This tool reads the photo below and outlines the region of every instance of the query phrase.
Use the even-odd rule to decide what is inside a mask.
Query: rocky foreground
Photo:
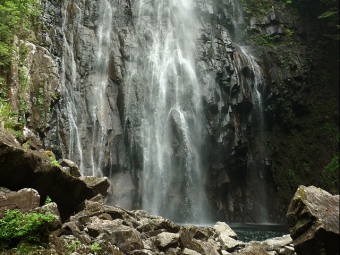
[[[56,202],[39,207],[40,199],[38,192],[32,189],[23,189],[17,192],[12,192],[4,188],[0,189],[0,219],[3,215],[4,210],[17,208],[23,211],[48,211],[59,216],[53,221],[42,227],[50,231],[47,239],[30,254],[118,254],[149,255],[157,254],[174,255],[191,255],[202,254],[209,255],[242,254],[286,255],[301,254],[339,254],[339,208],[339,196],[332,196],[323,190],[312,187],[301,186],[292,201],[288,216],[291,226],[291,233],[294,240],[288,235],[262,241],[254,241],[246,243],[238,240],[235,232],[225,222],[217,222],[214,226],[202,228],[193,225],[181,226],[159,216],[153,216],[142,210],[129,211],[119,207],[106,205],[103,196],[99,194],[83,202],[77,210],[78,212],[62,223]],[[329,214],[320,220],[314,212],[309,210],[312,194],[318,198],[320,203],[312,205],[314,209],[322,207],[323,201],[327,201],[328,210],[323,212]],[[4,252],[1,254],[19,254],[15,248]],[[19,242],[25,244],[28,240],[24,238]],[[327,196],[320,199],[320,194]]]
[[[0,254],[99,254],[113,254],[150,255],[154,254],[177,255],[191,255],[200,254],[209,255],[242,254],[290,255],[297,254],[311,255],[315,254],[332,255],[339,254],[339,195],[335,196],[315,187],[308,187],[300,186],[290,204],[287,215],[291,235],[287,235],[260,242],[254,241],[246,243],[238,240],[234,231],[225,222],[217,222],[213,227],[182,226],[161,217],[151,215],[141,210],[129,211],[119,207],[106,205],[104,201],[109,185],[107,178],[81,177],[76,165],[67,159],[57,163],[46,153],[22,148],[9,133],[3,130],[0,134],[0,208],[0,234],[7,230],[2,229],[1,220],[6,215],[5,211],[16,209],[24,213],[29,212],[50,212],[57,216],[54,220],[40,227],[44,237],[37,243],[32,244],[28,235],[13,241],[5,250],[0,236]],[[47,196],[51,197],[54,202],[43,205]],[[13,247],[32,247],[23,250]]]
[[[60,217],[43,228],[51,230],[47,242],[38,247],[34,254],[124,254],[145,255],[158,254],[177,255],[214,254],[218,255],[225,254],[294,254],[294,249],[292,245],[292,240],[289,235],[260,242],[245,243],[237,240],[237,235],[225,222],[218,222],[212,227],[201,228],[194,226],[181,226],[161,217],[151,215],[142,210],[128,211],[116,206],[109,206],[104,204],[103,196],[98,194],[94,197],[83,202],[78,213],[70,217],[66,222],[62,224]],[[39,195],[34,189],[24,189],[17,192],[2,192],[1,199],[7,201],[7,205],[16,198],[22,198],[26,201],[30,201],[22,210],[27,211],[27,206],[33,207],[38,205]],[[52,203],[44,206],[39,210],[48,210],[55,214],[59,215],[56,203]],[[11,249],[3,254],[15,254],[16,249]],[[21,242],[26,242],[25,238]]]

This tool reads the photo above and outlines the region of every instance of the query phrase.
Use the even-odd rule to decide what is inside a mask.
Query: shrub
[[[41,237],[47,232],[40,228],[46,223],[51,222],[59,216],[53,214],[49,212],[37,213],[38,212],[22,213],[17,210],[7,210],[4,217],[0,221],[0,250],[9,248],[10,245],[18,242],[22,238],[27,237],[29,242],[36,242],[40,241]]]

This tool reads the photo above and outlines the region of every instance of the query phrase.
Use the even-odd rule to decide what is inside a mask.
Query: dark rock
[[[1,164],[0,173],[0,186],[13,190],[18,190],[26,187],[36,189],[44,200],[49,195],[52,200],[58,204],[61,217],[64,220],[77,211],[77,207],[86,199],[89,199],[98,194],[106,195],[109,185],[108,178],[82,177],[82,179],[74,177],[65,173],[60,166],[52,164],[51,159],[42,152],[30,150],[24,150],[8,132],[0,127],[0,160]]]
[[[301,185],[296,192],[289,206],[287,214],[287,219],[290,225],[290,232],[296,252],[300,255],[339,254],[339,195],[332,196],[331,194],[319,188],[312,186],[306,187]]]

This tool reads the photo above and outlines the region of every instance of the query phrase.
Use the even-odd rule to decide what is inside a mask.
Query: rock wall
[[[310,76],[313,71],[313,58],[320,55],[310,56],[310,48],[305,39],[312,35],[304,29],[302,21],[298,19],[281,4],[273,3],[265,14],[255,18],[249,17],[247,22],[238,21],[236,11],[241,15],[240,2],[210,1],[195,1],[198,20],[196,46],[197,70],[202,88],[204,105],[205,147],[202,160],[206,170],[205,186],[212,205],[211,216],[229,221],[284,221],[285,208],[294,189],[294,172],[282,169],[301,161],[308,165],[312,151],[290,161],[290,152],[285,148],[290,148],[296,133],[301,134],[303,127],[294,121],[298,118],[310,115],[312,108],[305,98],[316,89]],[[127,208],[138,208],[140,204],[140,189],[139,176],[142,169],[142,146],[140,142],[140,130],[144,96],[148,93],[143,80],[138,80],[140,71],[139,59],[132,61],[132,57],[143,45],[151,43],[146,32],[142,38],[135,38],[137,5],[130,1],[113,1],[106,3],[73,0],[75,1],[45,2],[45,42],[58,61],[61,83],[61,98],[51,122],[45,145],[59,157],[66,156],[76,162],[85,174],[108,176],[112,180],[108,201],[121,204]],[[262,98],[262,114],[254,94],[255,83]],[[257,63],[262,81],[255,81],[259,74],[252,68],[249,56]],[[100,65],[98,51],[103,52],[105,61],[104,67]],[[128,67],[136,70],[136,79],[128,75]],[[106,18],[110,21],[104,29],[100,24],[102,18]],[[103,39],[103,29],[111,31]],[[105,8],[112,12],[112,16],[106,16]],[[301,146],[307,146],[309,142],[304,139]],[[299,154],[299,148],[294,148],[295,155]],[[326,164],[327,156],[319,165]],[[240,45],[252,45],[251,49]],[[299,181],[305,180],[299,176]]]

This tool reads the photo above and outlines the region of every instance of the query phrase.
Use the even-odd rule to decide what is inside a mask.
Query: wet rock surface
[[[113,182],[122,183],[129,187],[129,195],[121,194],[115,184],[110,187],[108,198],[113,205],[118,201],[127,205],[131,209],[140,207],[141,203],[139,194],[141,185],[139,175],[141,175],[143,152],[141,121],[145,109],[152,109],[154,102],[146,97],[148,93],[148,83],[141,78],[145,76],[139,61],[145,62],[146,58],[130,56],[142,56],[136,51],[146,51],[152,46],[150,34],[146,31],[136,35],[134,18],[139,11],[137,4],[113,1],[110,6],[104,6],[99,2],[76,1],[74,2],[64,1],[63,6],[55,2],[47,2],[44,17],[48,29],[44,35],[46,41],[52,41],[48,48],[61,61],[61,91],[63,99],[58,105],[45,142],[48,148],[54,151],[58,158],[70,155],[85,175],[110,175]],[[195,53],[196,65],[203,102],[203,117],[205,152],[202,157],[202,165],[207,166],[203,174],[207,176],[206,188],[209,192],[209,201],[215,201],[212,205],[213,214],[217,211],[226,219],[232,221],[258,221],[261,204],[260,193],[255,187],[267,188],[260,178],[259,168],[267,174],[269,162],[264,155],[253,157],[258,150],[252,139],[260,132],[253,127],[258,118],[254,114],[257,100],[250,90],[254,83],[254,69],[242,49],[234,43],[228,27],[219,24],[211,25],[211,16],[222,11],[228,16],[226,6],[221,6],[217,3],[196,1],[195,5],[197,10],[197,21],[194,29],[197,43]],[[100,12],[101,7],[107,9],[114,5],[112,21],[107,29],[113,29],[110,35],[110,47],[103,45],[100,27],[106,17],[104,12]],[[95,54],[101,49],[108,58],[108,68],[104,70],[97,66]],[[175,137],[177,150],[183,147],[180,137]],[[146,13],[154,13],[153,6],[145,3]],[[174,125],[174,133],[178,135],[180,130]],[[266,86],[263,80],[261,89],[261,94]],[[51,18],[50,11],[55,12],[56,16]],[[256,159],[248,164],[249,157]],[[135,75],[129,77],[131,69]],[[263,63],[256,59],[261,68]],[[260,203],[251,203],[255,199]],[[107,76],[102,82],[98,81]]]
[[[300,185],[289,206],[287,214],[287,218],[290,225],[290,231],[297,254],[316,254],[339,254],[339,195],[333,195],[319,188],[312,186],[307,187]]]
[[[303,133],[310,127],[324,125],[324,121],[337,120],[337,110],[331,111],[324,107],[322,120],[312,118],[310,113],[319,111],[319,98],[309,100],[310,96],[320,94],[311,91],[318,88],[326,73],[313,82],[316,63],[327,64],[322,52],[318,55],[314,48],[317,41],[312,32],[314,28],[307,26],[280,3],[270,4],[266,13],[241,22],[240,31],[235,28],[235,13],[241,14],[241,10],[231,6],[224,1],[194,1],[197,14],[196,31],[196,65],[203,101],[204,150],[202,163],[206,168],[204,173],[206,177],[205,186],[208,198],[212,205],[211,214],[228,221],[249,222],[263,221],[261,210],[267,206],[268,210],[266,217],[277,222],[284,222],[287,204],[294,191],[285,170],[288,164],[291,170],[298,163],[299,170],[305,167],[302,162],[309,161],[313,156],[321,153],[322,157],[316,164],[311,164],[315,169],[322,169],[330,160],[328,151],[336,149],[333,142],[325,144],[322,134],[315,133],[311,136]],[[46,28],[43,32],[44,42],[59,64],[63,100],[57,104],[44,145],[60,158],[70,156],[86,175],[110,176],[112,182],[107,199],[113,204],[120,203],[130,209],[135,209],[141,206],[140,194],[143,151],[141,127],[143,112],[152,109],[153,101],[146,98],[149,93],[146,81],[141,78],[144,74],[141,65],[147,58],[134,58],[138,52],[152,47],[151,31],[143,31],[136,37],[138,5],[132,2],[113,0],[111,4],[113,17],[103,16],[108,8],[101,6],[100,2],[80,1],[44,1],[44,20]],[[101,22],[110,18],[110,25],[104,29],[112,29],[108,40],[102,45]],[[107,70],[98,64],[96,55],[101,46],[108,63]],[[318,173],[300,177],[301,181],[306,178],[320,184]],[[148,2],[144,7],[152,20],[152,13],[157,13]],[[257,82],[260,100],[251,92]],[[260,129],[262,117],[268,125],[264,133]],[[263,105],[261,118],[258,103],[262,99]],[[268,184],[277,181],[278,191]],[[181,142],[175,141],[174,150],[181,147]],[[305,126],[305,118],[313,121]],[[254,61],[258,67],[258,72],[253,69]],[[130,77],[128,68],[134,70]],[[330,103],[328,92],[324,95]],[[174,134],[180,130],[174,127]]]

